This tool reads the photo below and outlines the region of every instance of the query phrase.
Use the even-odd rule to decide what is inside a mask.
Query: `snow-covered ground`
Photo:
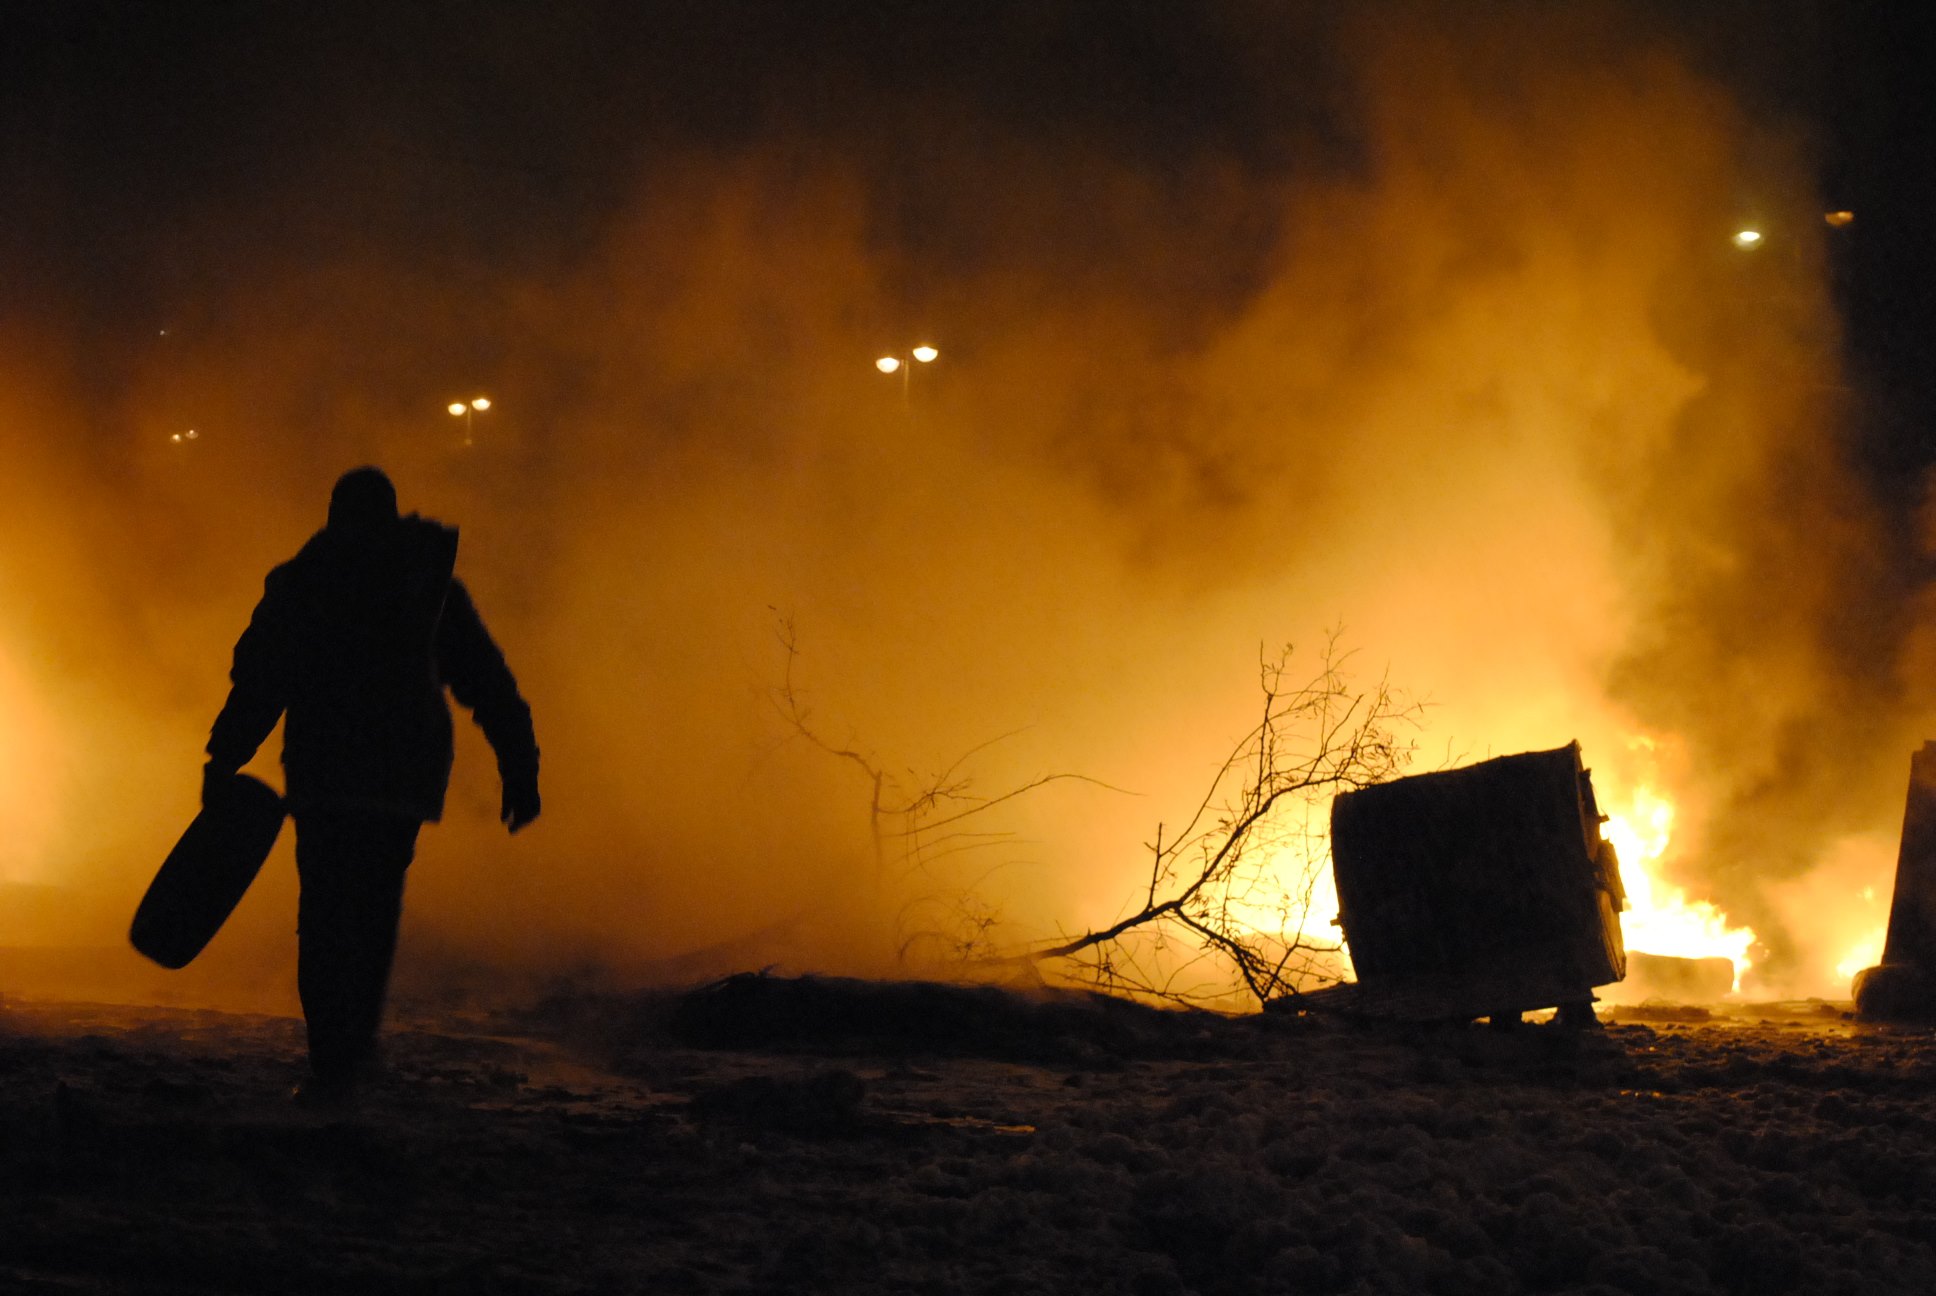
[[[1852,1024],[1834,1005],[1769,1005],[1691,1021],[1626,1009],[1603,1031],[1364,1028],[1325,1018],[1157,1019],[1113,1008],[1048,1015],[1009,996],[874,1001],[861,985],[836,1010],[675,1023],[668,1002],[580,996],[518,1013],[404,1017],[388,1034],[389,1074],[355,1111],[317,1114],[287,1101],[300,1059],[300,1023],[283,1017],[10,1000],[0,1008],[0,1290],[35,1292],[1268,1292],[1925,1293],[1936,1289],[1936,1032]],[[740,1048],[698,1048],[693,1039],[734,1039]]]

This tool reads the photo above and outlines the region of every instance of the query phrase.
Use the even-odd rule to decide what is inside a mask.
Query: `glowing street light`
[[[1752,228],[1744,228],[1734,234],[1732,240],[1736,246],[1744,249],[1751,248],[1762,242],[1763,236],[1760,231]]]
[[[888,375],[900,372],[902,376],[904,410],[908,407],[912,365],[910,361],[928,365],[938,358],[939,351],[933,345],[923,344],[912,348],[906,358],[892,355],[883,356],[875,361],[875,366],[880,373]]]
[[[473,444],[473,419],[475,413],[490,410],[492,403],[489,398],[480,395],[467,402],[451,402],[447,407],[447,412],[454,417],[462,417],[464,421],[464,443],[467,447]]]
[[[1825,223],[1834,228],[1843,228],[1853,224],[1856,215],[1850,210],[1836,210],[1825,213],[1824,217]]]

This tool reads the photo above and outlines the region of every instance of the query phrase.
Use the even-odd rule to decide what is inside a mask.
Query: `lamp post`
[[[889,355],[876,359],[875,366],[881,373],[890,375],[898,371],[902,376],[904,410],[909,409],[911,373],[914,363],[929,364],[938,358],[938,350],[931,345],[923,344],[912,348],[907,357]]]
[[[467,402],[452,402],[447,407],[448,413],[454,417],[461,416],[464,420],[464,445],[469,446],[473,445],[473,419],[475,413],[486,411],[491,408],[492,403],[489,398],[480,395]]]

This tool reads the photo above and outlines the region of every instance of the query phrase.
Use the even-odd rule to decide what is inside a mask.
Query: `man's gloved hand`
[[[204,809],[213,808],[223,803],[232,792],[237,770],[219,765],[212,760],[204,765],[201,793],[201,804]]]
[[[539,816],[541,804],[536,775],[514,776],[504,779],[501,819],[511,833],[515,833]]]

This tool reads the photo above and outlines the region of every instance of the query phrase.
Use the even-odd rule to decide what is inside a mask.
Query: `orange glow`
[[[1629,908],[1622,916],[1623,935],[1630,951],[1686,958],[1727,957],[1735,964],[1735,990],[1739,990],[1741,976],[1752,964],[1749,953],[1757,938],[1752,930],[1732,924],[1722,910],[1711,902],[1690,898],[1686,891],[1663,878],[1660,866],[1672,842],[1675,817],[1674,803],[1657,790],[1641,785],[1626,797],[1623,810],[1610,812],[1601,832],[1617,849]],[[1603,796],[1603,808],[1616,804],[1612,797]]]
[[[1747,248],[1755,246],[1763,240],[1763,236],[1759,231],[1752,229],[1742,229],[1733,236],[1733,240],[1737,246]]]
[[[461,717],[448,822],[425,834],[408,920],[453,960],[550,976],[560,964],[685,977],[693,951],[727,950],[707,971],[895,967],[912,904],[999,915],[990,943],[1017,944],[1122,917],[1147,882],[1147,845],[1251,723],[1259,648],[1342,626],[1360,650],[1359,679],[1389,678],[1434,703],[1417,769],[1579,740],[1595,772],[1634,908],[1625,916],[1634,949],[1738,956],[1754,950],[1747,993],[1814,991],[1886,911],[1906,758],[1936,681],[1936,600],[1901,608],[1908,518],[1878,515],[1866,479],[1847,466],[1838,319],[1819,248],[1816,155],[1808,134],[1757,112],[1650,23],[1631,34],[1573,6],[1444,14],[1444,6],[1336,6],[1336,22],[1282,17],[1296,6],[1231,6],[1285,147],[1122,149],[1118,123],[991,115],[964,80],[923,88],[933,156],[911,157],[908,103],[853,90],[853,128],[787,114],[786,133],[716,148],[713,138],[607,151],[625,166],[570,188],[606,196],[582,221],[535,190],[479,210],[492,252],[426,256],[420,214],[478,204],[480,181],[552,182],[439,165],[386,172],[384,202],[320,265],[309,240],[234,238],[334,190],[358,150],[323,142],[228,201],[197,200],[169,258],[220,253],[184,322],[100,389],[65,298],[46,301],[44,327],[0,320],[0,876],[59,881],[87,899],[84,944],[125,944],[127,909],[193,810],[207,726],[226,695],[229,657],[271,566],[322,525],[334,473],[364,461],[388,468],[403,506],[464,528],[459,570],[535,707],[549,811],[530,837],[498,823],[496,771],[476,727]],[[972,798],[996,795],[1051,771],[1093,776],[1004,803],[884,882],[868,787],[855,764],[797,740],[776,720],[773,606],[799,616],[801,678],[816,724],[837,746],[952,796],[955,765],[972,752]],[[223,935],[230,948],[288,957],[294,872],[285,857]],[[1352,88],[1305,100],[1269,51],[1321,38],[1311,56]],[[1681,749],[1664,769],[1632,772],[1621,739],[1673,734]],[[1866,646],[1851,662],[1845,626],[1914,624],[1914,638]],[[1261,888],[1236,918],[1259,932],[1282,931],[1281,906]],[[1755,206],[1790,223],[1729,252]],[[435,426],[425,381],[471,395]],[[1330,942],[1327,870],[1307,934]],[[513,430],[475,384],[510,390]],[[1711,838],[1756,869],[1715,870]],[[1902,666],[1877,688],[1867,646]],[[1769,889],[1818,877],[1777,910]]]
[[[1849,949],[1836,964],[1834,969],[1838,978],[1851,981],[1858,972],[1881,963],[1887,929],[1878,926]]]
[[[1340,909],[1333,872],[1327,860],[1315,861],[1302,851],[1286,850],[1277,852],[1257,875],[1257,885],[1244,897],[1230,900],[1226,914],[1234,926],[1266,938],[1291,938],[1302,932],[1303,938],[1317,944],[1341,943],[1335,921]]]
[[[1837,210],[1826,213],[1824,217],[1826,223],[1832,227],[1841,228],[1851,225],[1854,221],[1855,217],[1853,212],[1848,210]]]
[[[0,655],[0,798],[9,827],[6,842],[0,849],[0,882],[40,881],[45,871],[45,849],[54,827],[54,810],[57,800],[51,778],[59,753],[52,724],[30,684],[4,655]],[[0,943],[5,943],[7,929],[0,925]]]

